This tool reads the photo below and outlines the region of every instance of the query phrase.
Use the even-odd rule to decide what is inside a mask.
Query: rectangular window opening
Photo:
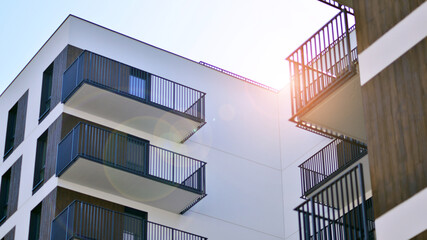
[[[10,185],[11,171],[10,169],[2,176],[1,180],[0,199],[0,224],[4,222],[5,221],[7,217],[7,212],[9,199]]]
[[[132,68],[129,77],[129,92],[130,94],[143,99],[146,99],[147,93],[147,77],[148,73],[145,72],[137,69]]]
[[[5,158],[12,152],[14,148],[15,134],[16,127],[17,113],[18,103],[16,103],[9,111],[8,116],[8,120],[7,127],[5,144],[4,157]]]
[[[29,240],[39,240],[40,238],[40,229],[41,215],[42,203],[41,203],[35,207],[31,212],[30,219],[30,223]]]
[[[53,76],[53,64],[54,66],[53,62],[43,73],[42,89],[40,107],[39,122],[42,121],[45,116],[49,113],[51,105],[52,84]]]
[[[36,156],[34,172],[33,187],[33,194],[41,187],[44,181],[45,167],[47,152],[47,148],[48,130],[47,130],[38,138],[37,143]]]

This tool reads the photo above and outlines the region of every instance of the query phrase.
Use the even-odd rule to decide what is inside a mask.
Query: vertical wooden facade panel
[[[55,216],[59,214],[62,211],[71,203],[75,200],[80,200],[80,201],[96,205],[105,208],[119,212],[124,212],[124,206],[114,203],[110,202],[94,197],[77,192],[63,188],[58,187],[57,189],[56,210]]]
[[[5,240],[15,240],[15,227],[14,227],[2,238]]]
[[[375,214],[377,218],[400,203],[427,187],[427,150],[425,143],[427,136],[427,54],[427,39],[424,39],[368,82],[362,88],[365,118],[368,135],[368,142],[371,176],[373,192]]]
[[[56,169],[57,147],[61,139],[62,117],[63,116],[60,116],[49,126],[48,131],[47,153],[46,155],[45,164],[44,180],[45,182],[49,179],[54,175],[55,175]]]
[[[358,52],[360,53],[390,29],[424,2],[425,0],[373,0],[355,0],[353,3],[356,21],[357,36],[358,42]]]
[[[28,90],[27,90],[22,97],[18,100],[17,115],[14,144],[14,149],[24,140],[25,132],[26,117],[28,101]]]
[[[55,189],[47,195],[42,201],[42,206],[40,224],[40,232],[39,239],[50,239],[51,228],[51,224],[56,215],[55,212],[56,207],[57,189]]]
[[[18,205],[19,190],[21,173],[22,157],[21,155],[16,162],[12,165],[11,170],[11,177],[9,195],[7,213],[7,214],[8,219],[12,214],[16,212]]]
[[[54,65],[52,83],[51,107],[52,110],[61,100],[63,74],[66,70],[82,51],[82,50],[71,45],[67,45],[55,59],[54,61]]]

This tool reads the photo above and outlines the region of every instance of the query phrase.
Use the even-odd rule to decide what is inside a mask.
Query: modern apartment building
[[[413,32],[414,23],[422,22],[426,15],[426,3],[401,1],[389,6],[385,1],[321,1],[337,9],[337,15],[288,57],[291,71],[291,84],[278,91],[207,63],[194,61],[156,47],[71,15],[61,25],[0,96],[0,149],[4,150],[0,168],[0,239],[118,239],[177,240],[232,239],[259,240],[298,239],[404,239],[425,237],[427,162],[423,157],[426,150],[421,143],[426,136],[426,67],[425,32]],[[402,34],[412,37],[389,52],[387,43],[394,45]],[[386,15],[388,11],[396,12],[396,16]]]
[[[9,239],[159,239],[192,240],[207,239],[284,239],[285,224],[283,172],[289,155],[282,153],[291,149],[295,157],[310,153],[311,146],[296,143],[281,125],[285,124],[290,131],[296,131],[280,102],[289,97],[289,88],[280,92],[206,63],[193,61],[142,42],[74,16],[69,16],[35,55],[0,97],[0,148],[5,151],[0,165],[2,218],[0,229],[0,238]],[[302,133],[302,142],[312,138],[313,145],[320,144],[324,138],[296,129]]]
[[[316,32],[287,58],[290,64],[291,76],[292,120],[300,128],[331,138],[331,142],[300,165],[302,197],[307,200],[298,206],[299,239],[427,239],[427,222],[424,217],[427,211],[427,160],[425,156],[427,149],[422,142],[427,136],[427,71],[426,28],[420,29],[420,23],[427,22],[427,3],[423,1],[369,1],[319,0],[338,10],[338,14]]]

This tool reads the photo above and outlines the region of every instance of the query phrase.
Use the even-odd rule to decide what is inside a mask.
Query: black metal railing
[[[173,240],[207,240],[207,238],[152,222],[142,218],[135,216],[107,209],[94,205],[78,201],[74,201],[65,209],[52,221],[51,232],[51,240],[87,239],[96,240],[118,239],[129,240],[164,240],[168,239]]]
[[[317,193],[299,206],[294,209],[298,212],[299,232],[299,239],[303,240],[314,239],[348,240],[351,239],[374,239],[375,232],[374,215],[371,199],[366,199],[363,175],[363,166],[360,164],[351,169],[342,176]]]
[[[132,67],[116,61],[96,54],[88,51],[84,51],[64,73],[63,79],[62,98],[62,103],[66,102],[82,83],[86,83],[94,85],[151,105],[188,117],[199,122],[205,122],[205,93],[147,72]]]
[[[336,1],[332,0],[317,0],[328,5],[336,8],[341,10],[345,8],[349,13],[354,14],[354,11],[352,7],[351,6],[347,6],[340,3]]]
[[[363,157],[367,154],[367,147],[361,143],[347,141],[340,139],[335,139],[300,165],[299,165],[301,177],[301,185],[302,195],[305,196],[334,176]]]
[[[298,112],[331,87],[341,80],[346,79],[350,75],[355,73],[355,69],[354,65],[357,60],[357,46],[354,26],[350,27],[348,21],[350,14],[344,9],[334,17],[287,58],[290,65],[291,82],[292,118],[295,122]]]
[[[56,171],[57,176],[60,176],[79,156],[108,166],[169,184],[204,195],[206,194],[205,169],[206,163],[156,146],[150,145],[148,141],[132,136],[115,132],[80,122],[59,144]]]
[[[201,61],[198,63],[206,67],[213,69],[217,71],[233,77],[249,83],[262,88],[266,89],[275,93],[278,93],[279,91],[279,90],[255,81],[237,74],[224,69],[210,64],[202,61]]]

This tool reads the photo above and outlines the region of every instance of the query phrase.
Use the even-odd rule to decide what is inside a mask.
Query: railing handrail
[[[64,72],[66,72],[71,66],[75,62],[83,55],[87,53],[93,54],[107,59],[116,63],[132,68],[138,69],[138,70],[146,72],[151,75],[154,76],[161,78],[177,85],[179,85],[189,89],[193,90],[202,94],[202,96],[206,95],[206,93],[204,92],[193,88],[182,84],[177,82],[163,77],[140,69],[129,65],[129,64],[124,63],[102,55],[96,53],[86,49],[82,51],[82,52],[70,65]]]
[[[342,139],[336,138],[321,149],[315,153],[305,161],[298,166],[300,168],[304,168],[304,166],[303,165],[310,161],[310,159],[319,153],[324,151],[327,148],[335,144],[340,141],[349,143],[350,144],[354,144],[354,145],[367,150],[367,146],[362,144],[350,141],[346,141]]]
[[[55,217],[53,221],[55,221],[56,218],[64,213],[69,209],[74,206],[78,204],[85,205],[104,211],[124,216],[145,222],[164,228],[169,229],[173,231],[177,231],[181,233],[183,233],[196,237],[203,239],[207,239],[207,238],[196,234],[181,230],[161,224],[150,221],[147,220],[124,212],[120,212],[113,210],[100,206],[90,203],[85,202],[80,200],[74,200],[66,207]],[[79,211],[79,208],[77,208],[77,211]]]
[[[323,183],[324,183],[363,157],[367,154],[367,147],[358,143],[337,138],[332,141],[299,165],[301,177],[301,184],[302,196],[307,196],[307,194],[311,192]]]
[[[149,151],[149,156],[142,156],[144,162],[147,161],[148,165],[142,162],[143,171],[137,173],[139,175],[159,178],[180,186],[205,193],[206,189],[202,186],[205,180],[201,178],[201,182],[197,181],[194,186],[184,184],[184,182],[189,176],[193,176],[195,173],[199,173],[199,170],[204,168],[207,163],[200,160],[159,147],[152,145],[147,141],[138,137],[132,135],[128,135],[83,122],[79,122],[60,142],[58,145],[59,146],[70,137],[72,137],[72,148],[75,143],[73,141],[88,141],[84,139],[74,139],[74,135],[69,134],[73,134],[77,131],[82,131],[83,136],[90,133],[84,133],[86,128],[90,130],[95,129],[101,133],[111,134],[110,138],[118,139],[119,138],[124,139],[124,141],[129,141],[141,143],[141,147],[146,146],[150,149],[153,148],[160,151],[162,153],[168,153],[164,155],[159,155],[157,151]],[[68,161],[72,162],[74,158],[80,155],[82,156],[96,159],[97,157],[90,154],[86,154],[87,149],[77,149],[77,152],[71,153],[70,160],[65,160],[66,162],[63,168],[59,169],[57,163],[57,174],[63,173],[61,172],[68,167]],[[161,156],[166,156],[169,154],[172,156],[171,167],[167,164],[161,166],[159,171],[150,172],[151,168],[150,167],[151,164],[155,165],[155,168],[160,165],[156,165],[156,160],[151,161],[153,156],[160,156],[160,160],[169,160]],[[132,169],[114,161],[115,162],[107,162],[114,167],[129,169],[130,172],[134,173],[134,171],[139,169]],[[184,171],[179,171],[178,166],[182,168],[182,163],[188,164]],[[168,174],[177,175],[171,179],[170,179]],[[117,149],[114,149],[113,152],[116,153]],[[81,143],[78,142],[76,146],[77,146]],[[59,150],[57,154],[61,154]]]
[[[291,54],[285,59],[289,61],[290,58],[304,46],[319,33],[326,27],[343,13],[341,10],[340,12],[335,15],[334,17],[321,27],[320,27],[318,31],[317,31],[309,37],[306,41],[296,48],[296,50],[291,53]],[[346,15],[345,17],[347,17]]]
[[[205,122],[205,101],[200,99],[205,99],[206,93],[196,89],[149,72],[137,68],[110,58],[97,54],[87,50],[83,50],[82,52],[64,72],[61,101],[65,103],[80,86],[85,83],[90,84],[156,107],[187,117],[198,122]],[[195,103],[201,105],[197,109],[187,112],[189,106]]]
[[[276,89],[266,85],[250,79],[235,73],[229,71],[219,67],[213,65],[202,61],[200,61],[199,64],[220,72],[238,79],[249,83],[254,85],[271,91],[275,93],[277,93],[280,91]]]
[[[369,232],[374,229],[372,204],[368,204],[371,200],[366,196],[363,169],[363,165],[360,163],[347,171],[341,176],[330,183],[324,188],[294,208],[298,213],[299,233],[300,239],[323,239],[323,237],[330,239],[337,235],[344,236],[344,240],[349,236],[356,237],[356,235],[365,239],[369,238]]]

